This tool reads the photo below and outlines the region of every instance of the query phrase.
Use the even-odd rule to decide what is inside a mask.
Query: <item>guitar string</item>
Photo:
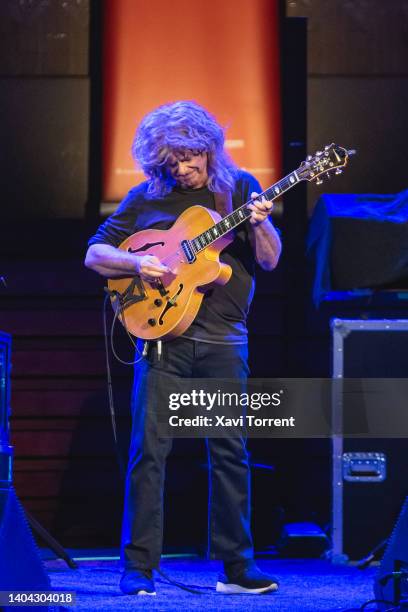
[[[181,263],[187,263],[180,258],[180,252],[170,254],[170,255],[164,259],[160,261],[169,268],[174,262],[175,264],[178,260]],[[239,220],[234,227],[227,231],[222,234],[219,238],[227,234],[234,229],[239,225],[245,221],[249,219],[249,217]],[[250,199],[240,207],[231,213],[231,215],[235,213],[251,204],[254,200]],[[260,193],[257,199],[267,194],[274,186],[272,186]],[[279,194],[275,194],[272,198],[266,198],[270,201],[272,201],[280,196],[284,191],[282,190]],[[200,251],[204,250],[206,248],[211,245],[205,245]],[[221,222],[224,219],[230,216],[228,215],[219,221]],[[204,231],[210,231],[213,226]],[[295,183],[291,183],[290,187],[294,185]],[[213,240],[210,244],[211,244],[217,240]],[[282,179],[281,182],[286,179]],[[286,190],[290,188],[288,187]]]
[[[298,167],[297,170],[291,172],[276,183],[261,192],[255,200],[265,196],[267,200],[272,202],[283,195],[287,191],[304,179],[298,177],[302,167]],[[169,267],[178,261],[181,263],[187,263],[180,258],[180,252],[176,252],[171,254],[161,261],[168,267]],[[210,230],[224,220],[229,218],[240,210],[247,208],[249,204],[253,204],[254,200],[250,199],[238,208],[215,224],[203,232],[202,234]],[[249,218],[249,216],[237,221],[234,226],[219,236],[219,238],[227,234]],[[200,252],[204,250],[218,239],[217,238],[201,248],[196,252]],[[348,157],[347,155],[341,165],[343,168]],[[276,187],[279,187],[279,193],[274,192]],[[338,166],[337,167],[328,169],[327,171],[335,170]],[[191,240],[195,240],[200,234]],[[294,175],[295,181],[291,180]]]
[[[169,256],[162,260],[162,263],[169,267],[173,262],[180,261],[180,263],[187,263],[180,258],[180,252],[176,252],[169,255]],[[219,238],[227,234],[234,229],[244,221],[250,219],[247,217],[239,220],[234,227],[227,231],[222,234]],[[231,215],[242,209],[253,203],[253,199],[249,200],[240,207],[231,213]],[[272,187],[271,187],[260,193],[257,199],[265,195]],[[281,193],[276,195],[272,198],[266,198],[270,201],[272,201],[281,195],[282,191]],[[211,230],[213,226],[201,233],[204,233]],[[205,245],[200,251],[204,249],[211,245]],[[219,221],[221,222],[224,219],[230,216],[228,215]],[[217,240],[213,240],[210,244],[211,244]]]

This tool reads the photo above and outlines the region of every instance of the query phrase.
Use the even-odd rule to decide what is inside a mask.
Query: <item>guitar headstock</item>
[[[347,164],[350,155],[356,154],[354,150],[348,150],[333,143],[325,146],[323,151],[317,151],[314,156],[309,155],[302,163],[296,172],[300,179],[311,181],[315,181],[317,185],[320,185],[325,177],[330,178],[331,174],[341,174],[343,169]]]

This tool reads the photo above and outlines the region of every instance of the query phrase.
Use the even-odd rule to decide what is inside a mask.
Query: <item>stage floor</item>
[[[163,559],[161,568],[171,579],[192,587],[206,587],[201,595],[189,593],[165,582],[161,576],[156,576],[156,597],[125,596],[120,593],[119,584],[121,571],[117,560],[84,560],[79,558],[94,556],[77,552],[72,555],[78,560],[79,570],[70,570],[62,560],[46,560],[45,564],[54,589],[76,591],[76,607],[63,609],[100,610],[154,610],[165,612],[172,610],[262,610],[271,609],[284,612],[295,612],[342,611],[359,608],[363,603],[374,598],[373,589],[375,567],[361,571],[350,565],[336,567],[327,561],[306,559],[276,560],[258,560],[259,566],[277,577],[280,583],[280,590],[276,593],[258,596],[217,594],[214,589],[222,564],[215,561],[208,562],[197,558],[169,558]]]

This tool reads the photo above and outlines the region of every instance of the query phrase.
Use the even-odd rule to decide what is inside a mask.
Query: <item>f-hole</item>
[[[183,289],[183,284],[180,283],[179,288],[176,293],[172,298],[169,298],[162,313],[161,314],[158,321],[159,325],[163,325],[164,322],[163,319],[165,315],[171,308],[176,306],[177,304],[177,298],[181,293]]]

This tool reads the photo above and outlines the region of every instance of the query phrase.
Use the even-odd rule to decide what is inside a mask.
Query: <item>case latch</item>
[[[374,452],[357,452],[353,453],[343,453],[343,480],[351,482],[381,482],[385,480],[386,476],[386,457],[384,453]]]

